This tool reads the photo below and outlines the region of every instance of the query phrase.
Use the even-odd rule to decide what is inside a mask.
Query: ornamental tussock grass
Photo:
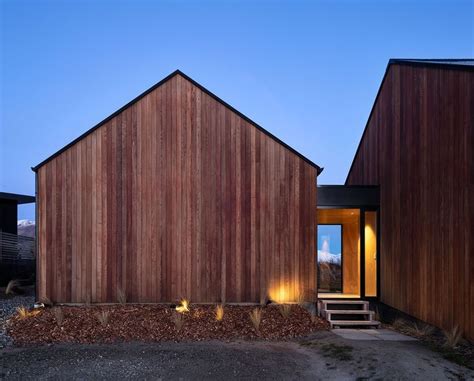
[[[103,327],[106,327],[108,324],[110,315],[110,311],[102,311],[96,314],[97,318]]]
[[[259,331],[260,326],[261,322],[262,314],[262,309],[260,308],[255,308],[249,313],[250,319],[256,331]]]
[[[224,312],[224,307],[221,305],[217,305],[215,311],[215,317],[217,321],[221,321],[223,320]]]
[[[290,315],[292,310],[292,306],[289,304],[282,304],[277,307],[279,307],[279,311],[283,318],[287,319]]]

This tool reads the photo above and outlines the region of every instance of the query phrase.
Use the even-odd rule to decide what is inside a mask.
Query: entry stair
[[[382,324],[378,321],[374,320],[374,312],[369,309],[369,302],[360,300],[318,300],[318,311],[320,316],[328,320],[331,328],[353,328],[357,327],[378,328]]]

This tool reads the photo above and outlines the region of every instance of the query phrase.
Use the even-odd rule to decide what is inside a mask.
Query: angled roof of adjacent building
[[[467,68],[471,67],[474,68],[474,59],[466,58],[464,59],[390,59],[388,64],[410,64],[424,66],[444,66],[453,68],[454,67],[460,67]]]
[[[413,59],[391,58],[388,63],[382,80],[370,112],[365,126],[348,172],[346,176],[345,184],[346,184],[361,146],[365,133],[367,129],[380,94],[389,70],[392,65],[408,65],[426,67],[438,67],[448,69],[456,69],[474,71],[474,59],[469,58],[457,59]]]
[[[176,70],[154,85],[139,95],[131,101],[109,116],[55,153],[50,156],[31,169],[36,172],[39,168],[57,156],[88,135],[115,117],[138,101],[157,88],[175,76],[180,75],[202,91],[235,113],[243,119],[286,148],[309,164],[317,169],[318,176],[322,172],[323,168],[319,166],[309,159],[288,145],[271,133],[246,116],[223,100],[211,92],[203,86],[179,70]]]

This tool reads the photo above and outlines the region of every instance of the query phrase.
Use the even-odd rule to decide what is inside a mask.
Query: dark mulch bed
[[[67,342],[86,343],[101,343],[127,341],[186,341],[251,339],[280,340],[303,336],[315,331],[328,329],[327,321],[316,317],[311,318],[311,314],[304,308],[293,304],[288,318],[283,317],[278,306],[274,305],[263,307],[260,328],[256,331],[248,315],[256,306],[243,306],[225,305],[223,321],[215,321],[215,305],[191,305],[189,312],[183,314],[184,324],[179,330],[173,321],[174,309],[164,305],[114,305],[108,306],[57,307],[44,309],[37,315],[21,319],[17,314],[8,323],[7,329],[14,342],[18,345]],[[102,311],[109,311],[107,324],[100,323],[99,316]],[[56,316],[58,308],[62,309],[63,321],[59,325]]]

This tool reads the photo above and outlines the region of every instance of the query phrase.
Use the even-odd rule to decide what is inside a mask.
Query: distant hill
[[[34,238],[35,236],[35,222],[30,220],[19,220],[17,225],[18,235],[30,237]]]

